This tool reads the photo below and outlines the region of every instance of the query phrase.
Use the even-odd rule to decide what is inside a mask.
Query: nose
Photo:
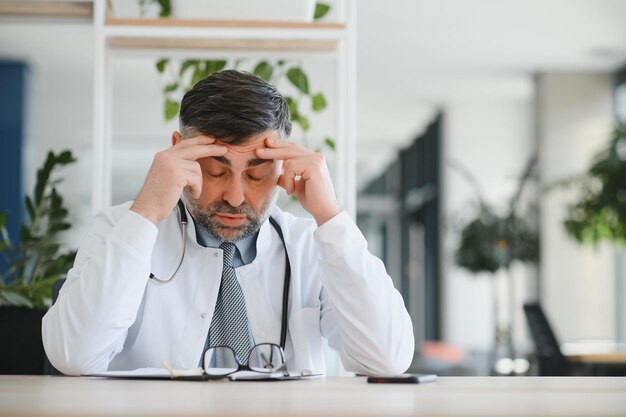
[[[229,182],[223,194],[223,200],[229,203],[233,207],[238,207],[243,203],[245,199],[244,195],[244,191],[242,182],[240,178],[232,178]]]

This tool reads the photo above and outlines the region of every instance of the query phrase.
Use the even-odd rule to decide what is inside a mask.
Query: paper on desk
[[[85,376],[103,377],[120,378],[157,379],[173,379],[169,373],[166,369],[162,368],[140,368],[135,370],[123,371],[107,371],[84,375]]]
[[[125,371],[108,371],[85,375],[85,376],[102,377],[114,378],[149,379],[174,379],[166,369],[162,368],[140,368],[135,370]],[[290,372],[289,376],[284,376],[282,372],[269,373],[268,374],[250,371],[240,371],[228,376],[230,380],[279,380],[298,379],[306,377],[318,376],[322,374],[307,374],[303,376],[300,372]],[[201,374],[190,374],[186,377],[198,377],[200,380]],[[184,370],[186,371],[196,371],[195,370]]]
[[[234,381],[239,380],[287,380],[307,378],[318,376],[322,376],[322,374],[313,374],[309,372],[291,372],[287,375],[285,375],[281,372],[267,373],[262,373],[251,371],[240,371],[230,375],[229,378]]]

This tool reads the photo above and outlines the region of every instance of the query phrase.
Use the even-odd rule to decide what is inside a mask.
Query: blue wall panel
[[[9,215],[8,230],[11,238],[14,243],[18,242],[19,226],[23,220],[24,210],[22,183],[22,153],[24,136],[26,80],[26,64],[17,62],[0,61],[0,211],[7,211]],[[5,269],[0,258],[0,271]]]

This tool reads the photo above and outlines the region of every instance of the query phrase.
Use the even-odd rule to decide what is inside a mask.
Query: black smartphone
[[[400,374],[402,375],[386,376],[370,376],[366,379],[368,383],[407,383],[412,384],[434,382],[437,380],[437,375],[431,374]]]

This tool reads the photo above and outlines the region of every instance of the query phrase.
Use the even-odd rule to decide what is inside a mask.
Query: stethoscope
[[[280,346],[285,349],[286,336],[288,324],[288,307],[291,272],[290,262],[288,253],[281,227],[278,224],[272,217],[269,217],[270,224],[272,225],[281,240],[285,255],[285,267],[282,306],[281,333]],[[171,282],[178,272],[182,264],[185,257],[187,233],[186,232],[188,221],[186,210],[183,201],[179,200],[177,204],[181,234],[183,245],[182,255],[174,273],[169,278],[164,280],[157,278],[152,272],[149,277],[156,282],[162,284],[166,284]]]

